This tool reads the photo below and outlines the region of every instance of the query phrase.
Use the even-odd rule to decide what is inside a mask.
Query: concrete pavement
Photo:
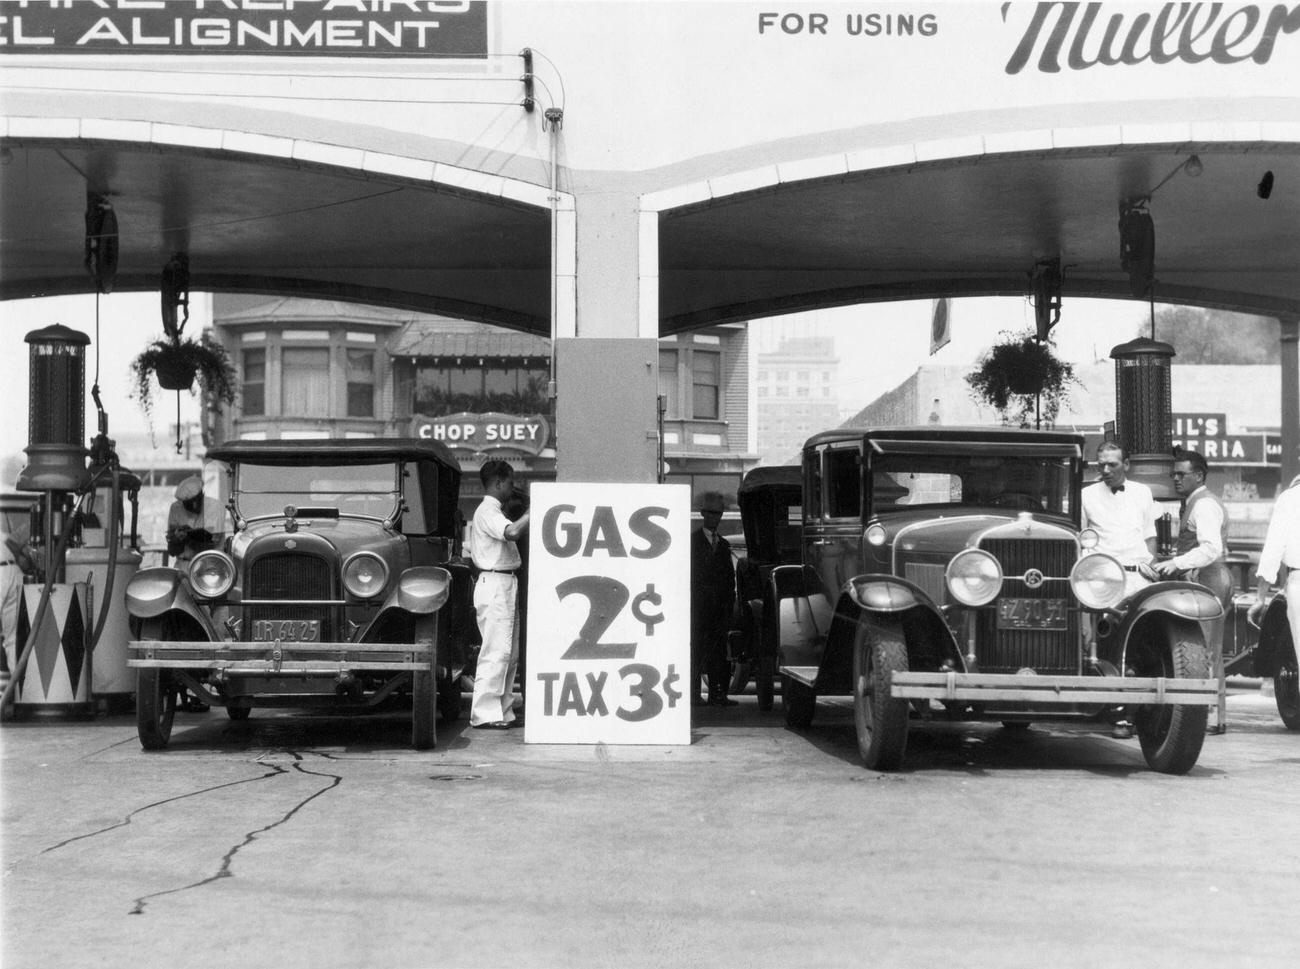
[[[246,723],[231,723],[222,711],[180,715],[167,752],[141,753],[131,717],[62,724],[6,724],[3,729],[3,967],[218,967],[647,966],[907,966],[954,962],[969,966],[1293,966],[1299,948],[1300,736],[1282,728],[1271,699],[1253,691],[1229,698],[1229,733],[1208,737],[1198,766],[1184,778],[1148,772],[1136,742],[1054,725],[1017,733],[992,725],[942,725],[913,733],[906,770],[886,776],[859,767],[847,702],[821,702],[813,729],[795,733],[748,695],[736,709],[701,709],[689,747],[526,746],[520,731],[443,730],[434,752],[409,751],[407,718],[387,715],[355,720],[258,712]]]

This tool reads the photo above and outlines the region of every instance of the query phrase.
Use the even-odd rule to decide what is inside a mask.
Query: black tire
[[[226,711],[230,720],[240,722],[248,720],[251,714],[251,702],[246,701],[232,701],[226,705]]]
[[[1208,707],[1188,705],[1138,705],[1134,719],[1136,730],[1143,753],[1150,768],[1161,773],[1185,774],[1195,765],[1204,742],[1208,713]],[[1137,676],[1162,676],[1181,679],[1210,677],[1210,661],[1205,644],[1198,638],[1186,638],[1174,630],[1169,630],[1167,647],[1154,662],[1141,664]]]
[[[908,671],[906,648],[899,628],[859,624],[855,638],[853,655],[854,717],[859,752],[867,768],[879,771],[893,771],[901,768],[907,747],[909,705],[907,700],[889,697],[892,673]]]
[[[457,680],[449,668],[443,676],[439,677],[437,689],[437,701],[439,717],[444,724],[454,723],[461,718],[461,692]]]
[[[803,729],[811,726],[815,714],[816,695],[813,689],[786,676],[782,678],[782,701],[786,726],[795,729]]]
[[[419,750],[432,749],[436,743],[437,687],[436,680],[437,660],[437,614],[416,620],[415,643],[421,647],[427,643],[430,653],[427,667],[413,672],[412,699],[412,748]]]
[[[1300,730],[1300,667],[1298,667],[1295,651],[1284,647],[1283,651],[1285,655],[1273,677],[1275,698],[1279,714],[1285,726],[1290,730]]]
[[[138,736],[143,750],[156,751],[165,749],[168,745],[177,707],[178,691],[169,672],[154,668],[137,669],[136,688],[136,704]]]
[[[776,673],[776,657],[759,657],[754,677],[759,711],[770,711],[774,704],[774,684]]]

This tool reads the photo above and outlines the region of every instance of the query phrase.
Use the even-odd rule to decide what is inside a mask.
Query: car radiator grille
[[[327,600],[332,598],[332,570],[329,562],[322,558],[294,553],[273,553],[257,559],[249,568],[245,594],[247,599],[270,599]],[[331,621],[333,612],[330,606],[305,605],[272,605],[248,607],[246,618],[250,624],[260,620],[320,620],[320,641],[336,641]]]
[[[1042,674],[1076,674],[1080,672],[1079,629],[1080,615],[1069,585],[1068,576],[1077,556],[1077,548],[1072,540],[1036,539],[989,539],[979,546],[999,560],[1004,576],[1002,595],[1028,599],[1056,599],[1065,601],[1067,620],[1066,630],[999,629],[997,608],[980,610],[976,624],[977,650],[980,671],[988,673],[1014,672],[1027,668]],[[1037,569],[1050,579],[1036,589],[1029,588],[1022,579],[1029,569]]]

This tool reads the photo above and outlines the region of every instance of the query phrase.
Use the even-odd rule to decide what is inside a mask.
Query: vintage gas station
[[[192,291],[308,296],[444,314],[551,338],[557,481],[653,484],[659,475],[656,340],[700,328],[829,306],[961,296],[1030,295],[1043,331],[1071,326],[1070,299],[1099,297],[1222,308],[1278,318],[1281,386],[1252,389],[1281,399],[1282,481],[1300,471],[1300,398],[1297,391],[1300,264],[1300,12],[1273,4],[894,3],[867,14],[854,5],[694,3],[564,5],[502,2],[5,3],[0,11],[0,298],[160,290],[182,256]],[[92,461],[78,407],[49,416],[35,403],[76,395],[71,370],[32,376],[33,420],[24,489],[44,493],[48,545],[57,539],[57,497],[86,486]],[[33,361],[86,350],[58,330],[33,342]],[[862,341],[890,339],[864,324]],[[101,480],[129,495],[131,481]]]

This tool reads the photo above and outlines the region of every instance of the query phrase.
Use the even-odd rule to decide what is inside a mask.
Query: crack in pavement
[[[128,915],[143,915],[147,904],[154,899],[202,887],[223,878],[233,877],[233,862],[239,851],[256,840],[258,836],[286,823],[310,802],[342,783],[342,776],[309,770],[301,765],[302,755],[296,752],[288,751],[295,761],[291,769],[306,775],[329,778],[330,782],[300,801],[277,820],[247,833],[239,843],[232,846],[223,856],[217,871],[206,878],[175,888],[148,894],[138,897]],[[289,772],[283,768],[276,768],[268,777]]]

